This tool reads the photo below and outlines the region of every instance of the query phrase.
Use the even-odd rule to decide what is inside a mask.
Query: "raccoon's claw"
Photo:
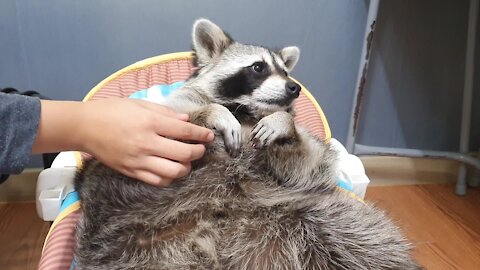
[[[294,128],[293,119],[291,115],[285,112],[277,112],[273,114],[265,117],[260,120],[254,127],[251,133],[249,138],[252,143],[252,146],[256,148],[261,148],[269,145],[279,138],[285,138],[289,136],[292,132],[292,128]]]
[[[274,130],[267,126],[263,124],[261,124],[256,126],[252,132],[250,140],[252,141],[252,146],[257,149],[270,144],[274,139],[274,136],[271,136],[274,134]]]
[[[225,129],[223,133],[222,133],[224,140],[225,148],[227,152],[229,155],[234,157],[238,155],[240,151],[241,143],[241,133],[240,129]]]
[[[211,104],[204,110],[208,116],[206,120],[208,127],[212,128],[217,132],[223,137],[224,145],[225,149],[230,156],[236,156],[240,152],[241,142],[241,125],[232,113],[225,107],[219,104]]]

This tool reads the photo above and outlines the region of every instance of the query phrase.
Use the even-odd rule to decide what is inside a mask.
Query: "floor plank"
[[[456,269],[469,270],[480,269],[480,189],[470,190],[467,196],[462,197],[455,195],[453,185],[443,185],[394,186],[368,187],[366,199],[387,211],[392,218],[402,227],[406,235],[416,246],[414,255],[418,262],[428,269]]]
[[[49,228],[49,223],[43,221],[36,215],[35,203],[17,203],[13,204],[0,204],[0,268],[8,270],[24,270],[37,269],[43,243]]]

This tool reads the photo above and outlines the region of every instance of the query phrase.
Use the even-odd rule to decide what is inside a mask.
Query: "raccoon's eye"
[[[252,68],[255,72],[259,73],[263,73],[265,70],[265,63],[261,62],[255,62],[252,66]]]

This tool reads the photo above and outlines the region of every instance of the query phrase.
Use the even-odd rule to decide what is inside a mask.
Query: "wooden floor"
[[[406,235],[416,246],[414,255],[418,262],[427,269],[437,270],[448,269],[471,270],[480,269],[480,189],[470,189],[466,197],[459,197],[453,193],[453,185],[389,186],[369,187],[367,193],[367,200],[375,203],[380,207],[386,210],[389,214],[403,229]]]
[[[43,221],[36,215],[35,203],[15,203],[13,204],[0,204],[0,269],[9,270],[37,269],[37,265],[39,261],[43,243],[49,228],[49,223]]]
[[[367,194],[367,200],[375,203],[380,207],[385,209],[401,226],[409,239],[415,243],[416,247],[414,255],[420,263],[428,269],[436,270],[449,269],[473,270],[480,269],[480,189],[470,190],[466,197],[459,197],[453,194],[453,185],[421,185],[419,186],[391,186],[369,187]],[[34,203],[19,203],[17,204],[0,204],[0,269],[10,270],[25,269],[36,269],[40,255],[43,242],[48,230],[49,224],[42,221],[37,217]]]

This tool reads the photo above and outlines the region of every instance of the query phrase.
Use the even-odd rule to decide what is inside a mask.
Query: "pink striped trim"
[[[75,236],[76,226],[81,215],[80,208],[67,216],[61,221],[57,225],[49,237],[44,249],[39,265],[39,270],[64,270],[69,268],[73,260],[73,252],[75,244]]]
[[[306,128],[312,135],[316,136],[321,139],[325,139],[326,137],[325,126],[319,113],[313,104],[308,98],[305,94],[301,93],[298,99],[296,100],[295,105],[296,114],[295,121],[299,124]]]

